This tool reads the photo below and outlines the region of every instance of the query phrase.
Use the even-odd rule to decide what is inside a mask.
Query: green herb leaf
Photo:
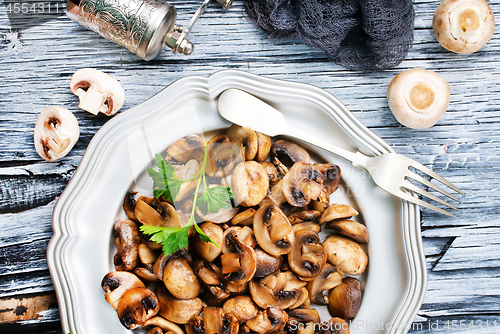
[[[202,214],[217,213],[221,209],[227,209],[231,208],[231,204],[230,200],[234,198],[234,196],[228,187],[217,186],[219,187],[205,188],[205,189],[202,195],[198,197],[197,202],[197,206],[201,209]]]
[[[178,179],[176,175],[173,166],[166,163],[160,154],[155,155],[156,164],[158,168],[158,171],[155,171],[152,167],[147,170],[148,174],[153,180],[153,192],[156,199],[162,195],[167,199],[173,202],[177,196],[179,192],[180,188],[186,181]]]
[[[150,240],[154,242],[161,243],[163,252],[167,255],[171,254],[176,251],[185,247],[188,246],[188,234],[189,226],[187,225],[182,228],[174,228],[162,227],[146,225],[142,225],[140,229],[144,234],[151,235]]]
[[[199,234],[200,239],[205,242],[210,242],[217,246],[219,248],[221,248],[220,245],[219,245],[207,235],[206,235],[200,227],[196,224],[194,224],[196,230]]]

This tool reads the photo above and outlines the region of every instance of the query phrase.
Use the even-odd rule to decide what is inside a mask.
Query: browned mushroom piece
[[[158,327],[162,329],[165,334],[171,333],[174,334],[184,334],[183,330],[176,324],[163,318],[164,317],[156,316],[151,318],[144,323],[143,328],[156,327]]]
[[[352,275],[359,275],[364,272],[368,263],[368,256],[361,246],[350,238],[339,235],[329,235],[323,243],[323,248],[327,258],[327,261],[336,267],[340,272]]]
[[[123,271],[114,271],[105,275],[101,283],[101,287],[105,292],[105,298],[108,303],[115,309],[117,309],[119,300],[121,299],[126,291],[133,288],[144,288],[145,286],[143,282],[135,275],[129,272]]]
[[[349,237],[359,243],[368,243],[369,239],[369,235],[366,226],[358,222],[351,220],[335,220],[329,222],[325,224],[325,229],[332,230],[336,232]]]
[[[265,198],[260,204],[259,202],[259,206],[263,206],[269,204],[273,204],[281,208],[285,203],[288,204],[285,197],[284,198],[282,186],[283,185],[282,180],[279,180],[270,190],[268,194]]]
[[[289,322],[294,321],[297,323],[306,323],[311,322],[319,324],[321,321],[320,315],[316,309],[314,309],[296,308],[296,309],[287,310],[288,318]]]
[[[289,220],[292,225],[299,223],[308,222],[319,223],[319,220],[321,216],[320,212],[316,210],[303,210],[305,211],[300,211],[292,213],[288,217]]]
[[[142,224],[163,227],[180,227],[178,216],[175,210],[169,203],[165,202],[160,202],[158,205],[159,212],[150,205],[140,198],[138,198],[134,213],[136,217]]]
[[[139,228],[136,223],[128,219],[120,220],[115,222],[114,227],[115,239],[117,246],[121,259],[122,266],[121,268],[126,271],[131,271],[137,266],[138,258],[138,247],[141,242],[141,238],[139,232]]]
[[[306,287],[307,287],[309,293],[309,297],[310,301],[316,304],[323,305],[328,305],[328,297],[325,293],[329,290],[341,284],[342,282],[343,275],[337,271],[335,267],[328,263],[326,263],[319,275],[314,278],[314,280],[308,282]]]
[[[159,310],[159,303],[157,298],[153,291],[142,287],[128,289],[118,303],[117,310],[118,316],[120,321],[125,328],[133,330],[144,324],[149,319],[156,315]]]
[[[279,332],[283,329],[288,319],[287,313],[278,307],[269,307],[264,310],[259,312],[259,314],[254,318],[246,322],[246,326],[251,330],[259,334],[267,334]]]
[[[341,172],[340,167],[332,163],[326,163],[322,164],[316,164],[317,168],[323,176],[323,189],[322,193],[328,198],[332,193],[336,191],[340,184],[341,176]]]
[[[196,298],[185,300],[178,299],[172,296],[164,286],[159,285],[154,291],[159,301],[159,314],[168,320],[180,324],[187,324],[199,314],[203,307],[203,303],[200,298]]]
[[[343,204],[331,204],[322,214],[319,222],[321,225],[332,221],[344,219],[348,219],[359,214],[354,208],[349,205]]]
[[[227,142],[225,142],[213,147],[210,151],[209,159],[208,160],[205,171],[208,176],[220,178],[229,175],[235,166],[244,161],[244,153],[241,148],[238,144]]]
[[[176,202],[180,201],[184,199],[191,194],[196,187],[197,182],[197,178],[194,176],[200,171],[201,165],[196,159],[192,159],[181,165],[173,165],[176,177],[180,180],[190,180],[192,181],[185,182],[181,185],[178,192],[176,196],[173,200]]]
[[[236,317],[241,325],[242,324],[251,319],[257,316],[259,309],[250,296],[243,295],[241,296],[236,296],[225,301],[223,307],[224,313],[229,313]]]
[[[310,159],[310,155],[305,149],[298,145],[293,143],[282,140],[277,140],[273,145],[271,149],[271,160],[277,167],[280,172],[285,175],[292,166],[297,162],[309,163]]]
[[[295,233],[295,240],[291,251],[288,257],[288,262],[291,269],[293,271],[303,280],[308,281],[314,279],[321,271],[326,262],[326,256],[323,250],[319,236],[316,232],[307,230],[300,230]]]
[[[239,285],[250,281],[253,277],[256,270],[256,255],[254,249],[248,246],[235,236],[235,232],[233,232],[226,235],[225,242],[230,244],[234,248],[235,252],[221,255],[222,273],[226,281]]]
[[[248,294],[249,290],[249,282],[238,285],[233,283],[227,282],[226,281],[226,286],[227,290],[232,296],[236,296],[241,295]]]
[[[168,147],[165,160],[170,163],[173,162],[172,159],[181,164],[183,164],[192,159],[196,160],[199,164],[203,161],[204,151],[204,142],[198,135],[190,134],[178,140]]]
[[[270,186],[271,189],[280,179],[279,176],[278,171],[275,166],[275,165],[267,161],[262,161],[261,164],[266,170],[266,172],[268,173],[268,177]]]
[[[124,198],[123,207],[124,211],[129,219],[135,222],[139,222],[138,221],[134,214],[136,203],[135,195],[138,193],[133,191],[128,191]]]
[[[328,308],[329,312],[332,317],[339,317],[343,319],[353,319],[358,313],[362,297],[361,290],[361,285],[360,281],[352,277],[345,277],[341,284],[332,289],[329,295],[329,299]]]
[[[328,321],[327,326],[331,333],[332,334],[350,334],[349,325],[344,319],[337,317],[333,317]]]
[[[145,244],[140,244],[138,247],[138,252],[139,258],[142,263],[148,270],[153,271],[153,266],[159,256],[158,252],[150,248]]]
[[[310,306],[310,302],[308,290],[304,287],[297,290],[298,296],[298,298],[296,302],[289,307],[289,309],[303,308],[308,309]]]
[[[258,209],[254,216],[254,223],[253,225],[256,239],[259,245],[267,252],[272,255],[282,255],[291,252],[295,237],[291,225],[286,216],[276,205],[269,204],[263,206]]]
[[[222,249],[224,238],[224,233],[221,227],[215,224],[211,223],[204,223],[199,225],[200,229],[214,241],[219,247],[210,242],[206,242],[201,239],[199,233],[196,233],[193,237],[190,242],[189,247],[192,253],[197,255],[201,258],[205,260],[210,262],[219,256],[222,251]]]
[[[254,277],[264,277],[269,275],[275,272],[282,266],[283,262],[283,258],[279,255],[275,256],[270,254],[259,248],[255,249],[257,264],[256,273],[255,271]]]
[[[147,332],[147,334],[163,334],[163,330],[159,327],[154,327],[150,328]]]
[[[259,143],[257,135],[252,129],[248,127],[244,127],[234,124],[227,130],[226,134],[231,141],[232,142],[243,146],[245,150],[245,160],[249,161],[254,159],[257,154],[259,147]]]
[[[160,281],[154,273],[150,270],[146,268],[142,267],[136,267],[134,270],[134,274],[138,276],[140,278],[148,282],[156,283],[160,282]]]
[[[300,207],[308,205],[310,201],[318,198],[323,188],[322,184],[323,182],[323,176],[315,164],[308,164],[300,162],[296,162],[284,177],[282,187],[284,196],[289,204],[293,206]]]
[[[268,191],[269,185],[267,172],[262,165],[254,161],[247,161],[237,165],[234,169],[231,180],[231,187],[235,197],[236,203],[248,207],[258,205],[266,196]]]
[[[295,234],[298,231],[303,230],[312,231],[316,233],[320,233],[321,229],[321,226],[318,224],[311,222],[301,222],[303,223],[299,223],[292,225],[292,228]]]
[[[191,321],[191,325],[193,330],[193,334],[237,334],[239,329],[239,325],[238,320],[235,316],[229,313],[224,313],[223,308],[208,307],[204,307],[202,317],[197,316]]]
[[[286,309],[298,301],[299,295],[298,290],[305,286],[307,282],[301,281],[291,270],[286,272],[277,272],[267,276],[259,280],[253,279],[249,284],[250,292],[255,303],[262,308],[266,308],[271,306],[278,307],[282,309]]]
[[[253,217],[256,211],[256,210],[252,208],[249,208],[244,211],[241,212],[234,216],[231,220],[231,224],[234,225],[240,225],[245,226],[254,224],[253,223]]]
[[[262,162],[269,156],[271,148],[272,143],[271,138],[270,136],[257,132],[255,132],[257,136],[258,142],[258,148],[257,153],[254,159],[259,162]]]
[[[246,245],[254,249],[257,245],[257,241],[255,239],[254,230],[247,226],[239,227],[241,226],[232,226],[225,229],[224,234],[224,240],[229,234],[233,234],[236,238]],[[224,254],[235,253],[236,251],[232,244],[227,242],[223,242],[222,253]]]
[[[186,250],[182,249],[169,256],[163,271],[163,281],[165,286],[172,295],[178,299],[192,299],[196,297],[202,289],[199,281],[191,267],[192,260],[190,255]]]
[[[226,299],[230,296],[230,294],[226,287],[226,283],[223,279],[221,269],[214,264],[206,261],[200,260],[195,263],[193,269],[205,289],[205,301],[210,305],[214,305],[218,306]]]

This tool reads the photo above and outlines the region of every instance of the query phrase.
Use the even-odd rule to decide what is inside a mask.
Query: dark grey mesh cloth
[[[297,36],[307,45],[325,50],[329,58],[336,63],[350,69],[365,71],[379,71],[395,66],[404,60],[413,42],[414,13],[412,0],[243,0],[248,14],[257,24],[273,38],[293,37]]]

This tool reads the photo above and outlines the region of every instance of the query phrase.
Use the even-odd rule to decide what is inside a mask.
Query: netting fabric
[[[298,37],[307,45],[325,50],[329,58],[336,63],[350,69],[365,71],[378,71],[393,67],[403,61],[411,47],[413,40],[414,13],[412,0],[243,0],[248,14],[271,38]]]

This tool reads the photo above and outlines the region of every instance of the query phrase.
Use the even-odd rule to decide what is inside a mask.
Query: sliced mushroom
[[[288,256],[288,262],[291,269],[303,280],[311,280],[319,274],[326,262],[326,256],[323,250],[319,236],[316,232],[305,230],[300,230],[295,233],[295,241],[292,250]]]
[[[271,255],[259,248],[255,249],[257,264],[256,273],[255,271],[254,277],[264,277],[269,275],[275,272],[283,265],[283,259],[280,255],[276,256]]]
[[[143,282],[135,275],[131,273],[124,271],[114,271],[105,275],[101,283],[101,287],[105,292],[105,298],[108,303],[115,309],[117,309],[119,300],[121,299],[126,291],[133,288],[144,288],[145,286]]]
[[[255,132],[257,136],[258,142],[258,148],[257,153],[255,157],[255,160],[259,162],[263,162],[268,156],[269,155],[272,143],[271,138],[270,136],[257,132]]]
[[[180,334],[184,334],[183,330],[176,324],[163,318],[159,316],[157,316],[148,320],[144,323],[143,327],[157,327],[161,328],[164,332],[165,333]]]
[[[279,255],[288,254],[292,249],[295,237],[291,225],[286,216],[276,205],[269,204],[263,206],[258,209],[254,216],[254,225],[255,236],[259,245],[267,252],[272,255]]]
[[[226,143],[226,142],[217,146],[210,150],[209,160],[206,167],[206,172],[208,176],[221,178],[229,175],[235,166],[244,161],[244,158],[241,146],[234,143]]]
[[[193,177],[198,173],[201,167],[197,160],[191,158],[186,164],[182,165],[173,165],[176,177],[180,180],[187,180],[192,179],[191,181],[185,182],[180,186],[179,191],[174,200],[176,202],[180,201],[184,199],[193,192],[197,183],[197,179]]]
[[[178,299],[193,299],[198,295],[201,289],[201,284],[190,266],[191,258],[188,252],[184,250],[180,250],[170,256],[164,268],[163,275],[163,281],[165,286],[172,295]]]
[[[140,278],[148,282],[156,283],[160,282],[160,281],[154,273],[150,270],[146,268],[142,267],[136,267],[134,270],[134,274],[136,275]]]
[[[278,307],[267,307],[265,311],[260,311],[258,315],[254,318],[246,322],[246,326],[256,333],[261,334],[268,334],[272,333],[279,332],[283,329],[288,319],[287,313]]]
[[[193,334],[237,334],[239,329],[238,319],[230,313],[224,313],[222,308],[208,307],[204,307],[202,317],[195,317],[191,322],[193,329]]]
[[[241,225],[245,226],[253,224],[253,217],[256,211],[256,210],[252,208],[249,208],[239,213],[232,218],[231,223],[233,225]]]
[[[135,222],[138,222],[137,218],[136,218],[134,213],[136,205],[136,201],[134,196],[138,193],[137,192],[129,191],[128,191],[124,198],[123,207],[124,210],[126,214],[129,219]]]
[[[284,196],[289,204],[293,206],[300,207],[306,206],[310,201],[318,198],[323,189],[322,183],[323,183],[323,174],[318,170],[316,165],[312,164],[307,164],[300,162],[296,162],[284,177],[282,187]]]
[[[343,275],[337,271],[335,267],[328,263],[326,263],[319,275],[314,278],[314,280],[308,282],[306,287],[308,289],[310,301],[316,304],[323,305],[328,304],[328,296],[324,294],[327,291],[342,283]]]
[[[308,290],[304,287],[297,290],[298,296],[298,298],[296,302],[289,307],[289,309],[303,308],[308,309],[310,306],[310,302]]]
[[[56,106],[52,106],[43,110],[40,114],[35,125],[34,134],[34,142],[36,151],[41,158],[49,162],[57,160],[67,155],[79,139],[79,128],[77,119],[70,111],[64,108]]]
[[[205,293],[207,298],[206,302],[211,305],[219,305],[226,299],[230,296],[230,294],[226,287],[226,283],[223,281],[221,269],[220,269],[213,263],[201,260],[196,262],[193,269],[199,279],[205,288]]]
[[[196,298],[185,300],[178,299],[172,296],[164,286],[158,286],[154,291],[158,299],[160,307],[159,308],[159,314],[168,320],[180,324],[186,324],[199,315],[203,307],[203,303],[200,298]]]
[[[279,180],[270,190],[269,193],[261,203],[259,203],[259,206],[263,206],[269,204],[274,204],[279,207],[281,208],[284,204],[288,204],[286,199],[283,194],[283,180]]]
[[[234,232],[226,235],[225,242],[230,244],[234,248],[235,252],[221,255],[222,273],[226,281],[239,285],[247,282],[252,279],[256,270],[256,255],[254,249],[248,246],[236,237]]]
[[[369,239],[369,235],[366,226],[358,222],[351,220],[334,220],[326,223],[325,228],[329,230],[332,230],[336,232],[349,237],[353,239],[359,243],[368,243]]]
[[[359,214],[354,208],[349,205],[343,204],[331,204],[322,214],[319,223],[322,224],[328,223],[337,220],[341,220],[348,219]]]
[[[254,161],[247,161],[237,165],[234,169],[231,180],[232,191],[234,192],[236,202],[243,206],[247,206],[248,207],[258,205],[266,196],[268,191],[269,185],[267,172],[262,165]]]
[[[259,280],[253,279],[249,284],[250,292],[255,303],[262,308],[266,308],[271,306],[278,307],[282,309],[286,309],[298,301],[299,295],[298,290],[305,286],[306,282],[301,281],[293,272],[288,271],[286,272],[277,272],[267,276]]]
[[[332,317],[328,322],[326,327],[330,330],[331,334],[350,334],[349,325],[345,320],[338,317]]]
[[[142,263],[147,269],[151,271],[153,270],[153,266],[156,261],[157,260],[159,255],[158,252],[150,248],[146,245],[141,243],[138,247],[138,255]]]
[[[274,164],[271,163],[266,161],[262,161],[264,162],[261,162],[262,166],[266,169],[266,171],[268,174],[268,176],[270,187],[271,188],[280,180],[278,172]]]
[[[311,322],[320,324],[321,320],[320,315],[316,309],[310,309],[300,308],[302,309],[295,308],[297,309],[292,309],[287,311],[289,321],[294,321],[298,323],[306,323]]]
[[[289,215],[288,218],[291,224],[294,225],[299,223],[308,222],[319,223],[319,220],[321,216],[320,212],[316,210],[303,210],[305,211],[301,211],[295,212]]]
[[[147,331],[147,334],[163,334],[163,332],[161,328],[159,327],[153,327]]]
[[[446,49],[453,52],[461,54],[470,54],[479,50],[490,41],[494,33],[495,27],[494,16],[491,9],[485,0],[445,0],[437,8],[433,18],[433,28],[435,36],[441,45]]]
[[[201,164],[203,160],[204,152],[204,142],[198,135],[190,134],[178,140],[168,147],[167,152],[167,157],[164,159],[169,163],[173,162],[172,159],[181,164],[184,164],[190,160],[194,160]]]
[[[118,240],[117,244],[118,248],[118,252],[120,255],[123,266],[123,270],[127,271],[131,271],[137,266],[138,258],[138,248],[141,241],[139,232],[139,228],[136,223],[128,219],[116,221],[114,225],[115,236]]]
[[[292,225],[292,228],[294,232],[295,233],[301,230],[303,230],[312,231],[316,233],[320,233],[321,229],[321,226],[318,224],[311,222],[301,222],[303,223],[299,223]]]
[[[329,297],[328,309],[331,316],[334,317],[339,317],[343,319],[351,319],[355,317],[359,310],[362,295],[361,292],[361,285],[360,281],[352,277],[345,277],[342,281],[342,283],[331,290]]]
[[[120,321],[125,328],[133,330],[144,324],[149,319],[156,315],[159,310],[159,303],[157,298],[153,291],[142,287],[128,289],[119,301],[117,309],[118,316]]]
[[[242,324],[251,319],[257,316],[259,309],[250,296],[244,295],[246,296],[237,296],[229,299],[224,302],[223,309],[224,313],[229,313],[236,317],[241,325]]]
[[[173,207],[173,206],[166,202],[160,202],[158,205],[158,211],[144,201],[140,198],[138,198],[134,213],[136,217],[142,224],[163,227],[180,227],[179,219],[177,213]]]
[[[78,107],[95,115],[101,112],[109,116],[114,115],[122,106],[124,102],[124,90],[117,80],[101,71],[93,68],[83,68],[74,73],[70,81],[70,88],[73,94],[78,95],[80,102]]]
[[[324,196],[328,197],[337,190],[340,184],[341,176],[341,171],[340,167],[332,163],[325,163],[323,164],[316,164],[316,166],[319,171],[323,176],[323,188],[322,192]]]
[[[221,227],[215,224],[211,223],[204,223],[199,226],[201,230],[213,240],[219,247],[210,242],[206,242],[201,239],[198,233],[195,234],[192,239],[189,246],[192,253],[197,255],[201,258],[207,261],[212,262],[222,252],[222,248],[224,239],[224,233]]]
[[[228,129],[226,134],[230,140],[234,143],[241,144],[245,149],[245,160],[249,161],[254,159],[257,154],[259,147],[259,141],[256,133],[252,129],[248,127],[244,127],[234,124]]]
[[[229,234],[233,234],[236,238],[246,245],[254,249],[257,245],[255,238],[253,229],[247,226],[239,227],[241,226],[234,226],[227,228],[224,232],[224,241]],[[236,252],[236,250],[231,243],[225,242],[222,248],[222,253],[225,254],[232,253]]]
[[[339,235],[329,235],[323,243],[323,248],[327,257],[327,261],[336,267],[340,272],[352,275],[359,275],[364,272],[368,263],[368,259],[367,255],[361,246],[356,242],[346,237]]]
[[[309,163],[310,159],[310,155],[305,149],[298,145],[293,143],[282,140],[277,140],[273,145],[271,149],[271,157],[273,164],[275,164],[280,172],[285,175],[292,166],[297,162]]]

